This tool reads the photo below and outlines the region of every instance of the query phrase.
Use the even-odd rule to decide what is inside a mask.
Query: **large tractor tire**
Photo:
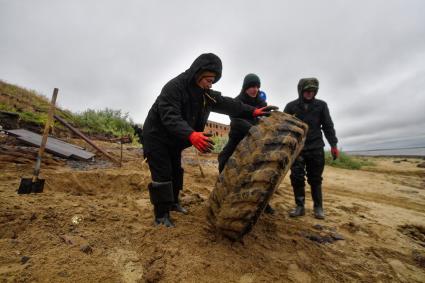
[[[252,229],[272,196],[303,147],[308,129],[308,125],[293,116],[280,112],[273,112],[271,116],[262,119],[258,125],[252,127],[247,135],[239,144],[220,175],[208,200],[207,215],[209,223],[217,230],[225,236],[233,240],[239,240]]]

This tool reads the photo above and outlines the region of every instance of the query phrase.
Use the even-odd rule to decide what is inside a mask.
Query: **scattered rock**
[[[74,237],[67,235],[61,235],[60,237],[66,244],[70,244],[71,245],[75,244],[75,240]]]
[[[345,240],[345,238],[340,234],[336,233],[332,233],[331,236],[333,239],[337,241],[338,240]]]
[[[417,251],[419,250],[415,250],[412,252],[412,256],[416,263],[417,262],[421,267],[425,268],[425,252]]]
[[[317,229],[318,230],[322,230],[325,228],[323,226],[319,224],[315,224],[314,226],[313,224],[313,228]]]
[[[80,215],[74,215],[71,219],[71,223],[75,225],[76,225],[80,224],[83,220],[83,217]]]
[[[115,215],[113,215],[109,217],[110,220],[115,221],[120,221],[120,220],[119,216]]]
[[[59,274],[58,275],[61,277],[69,277],[69,274],[65,271],[61,271],[57,273]]]
[[[91,246],[87,244],[84,244],[80,246],[80,251],[81,251],[87,254],[92,254],[93,252],[93,250]]]
[[[327,235],[321,236],[323,235],[315,234],[308,234],[307,233],[306,238],[312,241],[317,242],[321,244],[328,243],[333,243],[335,240],[331,237]]]
[[[32,213],[31,218],[30,216],[30,221],[33,221],[37,219],[37,217],[35,213]]]
[[[11,235],[11,239],[17,239],[18,237],[18,236],[16,231],[12,231]]]
[[[27,262],[29,262],[27,261],[31,258],[27,256],[22,256],[21,259],[21,263],[24,264]]]

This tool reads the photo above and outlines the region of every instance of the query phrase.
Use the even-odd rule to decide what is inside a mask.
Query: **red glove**
[[[339,151],[337,147],[331,147],[331,152],[333,159],[333,160],[337,159],[339,155]]]
[[[214,148],[214,142],[207,136],[209,135],[205,135],[201,132],[192,132],[190,136],[189,135],[189,139],[191,143],[196,149],[202,153],[206,153],[211,152]]]
[[[271,111],[276,110],[280,109],[279,108],[275,106],[266,106],[264,107],[255,109],[253,113],[253,117],[264,116],[269,116],[271,115]]]

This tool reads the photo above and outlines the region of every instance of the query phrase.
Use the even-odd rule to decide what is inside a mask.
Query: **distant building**
[[[223,124],[208,120],[204,130],[205,134],[206,133],[212,134],[213,136],[226,137],[228,136],[230,130],[230,126],[225,124]]]

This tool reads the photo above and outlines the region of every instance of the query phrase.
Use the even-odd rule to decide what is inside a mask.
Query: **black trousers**
[[[157,144],[154,148],[143,154],[147,160],[149,167],[151,175],[152,181],[157,182],[172,182],[173,188],[174,198],[174,202],[178,202],[178,196],[180,191],[183,187],[183,181],[184,171],[181,165],[181,154],[182,150],[178,148],[169,147],[165,145],[161,144]]]
[[[290,177],[292,186],[294,191],[295,201],[298,206],[304,206],[305,194],[305,176],[307,176],[307,180],[311,187],[311,193],[314,203],[315,207],[322,207],[322,191],[321,187],[322,181],[322,176],[325,164],[324,152],[323,148],[310,150],[300,152],[301,153],[294,162],[291,168],[291,173]]]
[[[225,165],[230,157],[232,155],[239,143],[243,138],[242,136],[241,138],[235,137],[229,137],[229,139],[227,143],[223,149],[218,156],[219,170],[220,174],[221,173],[225,166]]]
[[[307,180],[310,186],[320,186],[322,183],[322,176],[325,164],[324,152],[323,148],[318,148],[320,149],[315,149],[306,151],[302,151],[293,164],[291,168],[291,176],[290,174],[291,184],[295,187],[305,187],[305,177],[307,174]]]

